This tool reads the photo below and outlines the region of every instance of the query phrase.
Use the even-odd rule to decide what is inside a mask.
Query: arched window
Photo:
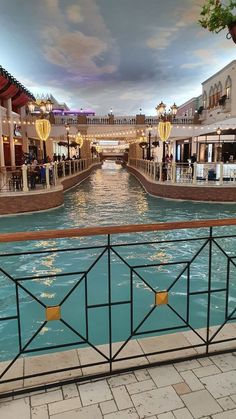
[[[212,108],[214,105],[214,96],[213,87],[211,87],[209,93],[209,108]]]
[[[222,84],[223,83],[219,82],[217,88],[217,104],[219,104],[219,101],[222,96],[223,88],[222,89]]]
[[[213,98],[213,106],[214,108],[217,104],[217,94],[218,88],[216,84],[214,85]]]
[[[225,87],[225,93],[228,100],[231,96],[231,91],[232,81],[230,76],[228,76],[226,80]]]
[[[206,91],[204,91],[202,100],[203,102],[203,109],[206,109],[207,107],[207,95]]]

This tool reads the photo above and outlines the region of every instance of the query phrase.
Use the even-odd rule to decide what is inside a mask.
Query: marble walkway
[[[40,391],[10,398],[0,400],[0,419],[7,419],[99,419],[137,419],[141,418],[158,419],[189,419],[193,418],[236,419],[236,352],[228,354],[219,355],[168,365],[148,368],[128,373],[115,375],[106,379],[93,380],[82,384],[74,384],[66,385],[45,391]]]

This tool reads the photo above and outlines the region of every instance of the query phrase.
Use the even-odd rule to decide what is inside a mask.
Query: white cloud
[[[180,68],[187,69],[192,69],[203,65],[201,64],[203,63],[199,62],[195,63],[197,62],[193,63],[183,63],[180,67]]]
[[[43,50],[45,58],[50,62],[64,68],[74,76],[78,81],[82,79],[115,72],[117,68],[119,57],[116,44],[105,24],[95,0],[81,0],[79,5],[74,4],[66,6],[64,10],[58,0],[43,0],[47,10],[50,14],[51,24],[44,27],[42,31],[42,36],[44,40]],[[80,30],[72,30],[70,22],[77,24],[83,22],[84,28],[89,28],[89,35],[87,35]]]
[[[45,56],[51,63],[64,67],[70,72],[77,74],[82,78],[115,71],[116,67],[111,64],[100,66],[95,63],[95,58],[100,56],[108,50],[109,44],[102,40],[92,36],[85,36],[81,31],[67,32],[60,33],[60,29],[55,28],[50,28],[44,32],[45,39],[47,40],[44,50]]]
[[[68,7],[66,11],[67,17],[68,20],[73,23],[78,23],[82,22],[84,18],[83,17],[81,13],[81,9],[79,5],[72,5]]]
[[[175,28],[169,29],[171,28],[158,28],[158,32],[153,36],[146,40],[146,44],[149,48],[154,49],[164,49],[169,45],[171,44],[173,37],[173,33],[177,31],[177,29]]]

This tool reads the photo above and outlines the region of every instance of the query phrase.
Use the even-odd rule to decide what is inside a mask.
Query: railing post
[[[56,186],[58,182],[58,175],[57,162],[54,162],[53,165],[53,171],[54,185]]]
[[[69,175],[71,175],[71,160],[68,161],[69,165]]]
[[[193,172],[192,183],[195,184],[197,183],[197,164],[195,161],[193,164]]]
[[[163,182],[163,164],[161,161],[160,165],[159,180],[159,182]]]
[[[172,183],[176,183],[176,163],[174,162],[172,162],[171,171],[171,181]]]
[[[220,162],[220,185],[224,184],[223,183],[223,162]]]
[[[50,180],[49,173],[50,163],[46,163],[46,188],[49,189],[50,187]]]
[[[23,192],[27,192],[29,191],[28,184],[27,170],[27,168],[28,170],[27,165],[23,164],[22,167],[22,172],[23,188]]]
[[[63,173],[63,177],[65,177],[65,161],[62,161],[62,167]]]
[[[157,163],[153,162],[153,176],[154,182],[156,179],[156,164]]]

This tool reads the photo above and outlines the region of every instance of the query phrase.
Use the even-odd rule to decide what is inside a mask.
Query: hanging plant
[[[203,6],[200,14],[201,16],[198,22],[204,29],[208,29],[211,32],[218,33],[224,29],[228,27],[229,33],[232,37],[233,40],[236,44],[236,29],[235,31],[236,23],[236,10],[234,10],[236,7],[236,1],[229,0],[228,5],[224,4],[219,0],[207,0]],[[229,38],[228,34],[226,38]]]

